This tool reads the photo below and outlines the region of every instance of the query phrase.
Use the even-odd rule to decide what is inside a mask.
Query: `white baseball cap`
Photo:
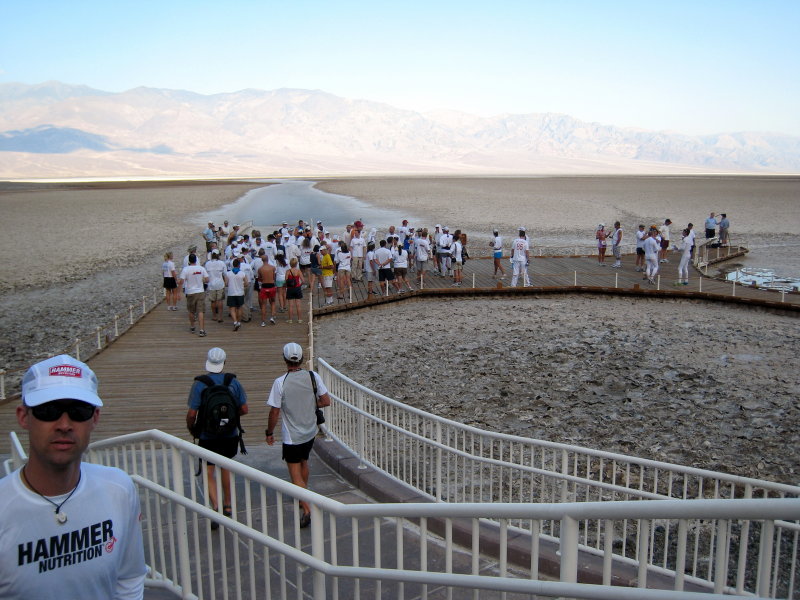
[[[283,351],[283,355],[286,360],[290,362],[296,363],[302,361],[303,356],[303,352],[302,348],[299,344],[292,342],[285,344]]]
[[[222,372],[226,358],[226,354],[224,350],[218,347],[213,347],[208,351],[206,364],[206,368],[209,372],[216,373]]]
[[[71,399],[82,401],[98,407],[104,406],[97,393],[98,380],[93,371],[84,363],[68,355],[59,355],[40,362],[30,367],[23,377],[22,384],[22,397],[25,406],[34,407],[56,400]]]

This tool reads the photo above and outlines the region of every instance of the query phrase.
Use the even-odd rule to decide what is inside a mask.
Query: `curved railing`
[[[334,402],[329,411],[327,434],[350,450],[363,463],[385,472],[391,477],[435,501],[451,503],[476,502],[533,503],[605,502],[639,500],[677,500],[776,498],[800,498],[800,487],[754,479],[558,443],[486,431],[425,412],[382,395],[350,379],[333,368],[325,360],[317,358],[318,369]],[[692,576],[711,577],[713,568],[708,556],[715,544],[713,533],[699,528],[693,532]],[[654,564],[667,569],[675,557],[672,543],[678,533],[671,522],[663,522],[660,534],[661,545],[653,555]],[[586,521],[579,524],[582,543],[598,552],[602,549],[601,523]],[[632,557],[635,535],[627,528],[639,526],[631,519],[623,521],[618,534],[620,556]],[[792,578],[797,567],[798,526],[795,522],[782,530],[782,542],[790,549]],[[520,521],[511,524],[531,534],[558,537],[561,525],[555,521],[543,521],[538,531],[530,530],[528,522]],[[742,566],[748,562],[747,547],[739,546],[737,559]],[[753,534],[747,526],[738,533],[744,539]]]
[[[800,500],[793,499],[546,503],[472,503],[342,504],[159,431],[153,430],[92,443],[87,458],[92,462],[119,467],[130,474],[140,490],[148,586],[167,588],[184,598],[362,598],[366,597],[419,598],[434,594],[496,598],[498,592],[554,597],[617,599],[698,598],[688,590],[715,592],[701,597],[722,599],[721,593],[793,598],[799,593],[794,579],[797,556],[783,542],[787,535],[797,537],[800,528],[787,520],[800,518]],[[211,460],[232,474],[232,519],[208,508],[206,476],[192,482],[198,459]],[[560,582],[540,578],[540,567],[547,559],[547,537],[536,535],[548,521],[558,523],[551,556]],[[497,561],[482,558],[481,534],[486,518],[498,522]],[[580,523],[596,523],[599,550],[589,553]],[[297,500],[309,502],[313,514],[309,531],[299,529]],[[578,584],[578,574],[591,562],[597,566],[597,585]],[[667,525],[674,532],[667,547],[674,547],[667,568],[659,567]],[[623,532],[632,537],[631,558],[621,557],[618,543]],[[525,523],[533,535],[523,539],[512,533],[511,523]],[[709,545],[709,551],[698,557],[697,530],[702,532],[699,546]],[[526,564],[514,565],[512,557],[525,552]],[[459,530],[462,534],[463,549],[456,544]],[[219,531],[211,530],[211,522],[219,523]],[[739,548],[747,547],[742,561]],[[221,483],[216,468],[218,494]]]

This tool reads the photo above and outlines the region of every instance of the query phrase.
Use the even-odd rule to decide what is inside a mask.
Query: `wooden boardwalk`
[[[258,313],[254,311],[253,320],[234,333],[229,317],[224,324],[206,323],[207,337],[201,338],[190,333],[185,308],[174,313],[159,305],[106,349],[88,360],[100,380],[100,395],[105,400],[100,423],[92,439],[102,439],[153,427],[189,440],[185,426],[188,392],[194,376],[203,373],[206,353],[213,346],[223,347],[228,355],[226,370],[236,373],[247,392],[250,412],[243,420],[247,443],[261,444],[267,417],[266,399],[273,380],[285,371],[280,349],[291,340],[307,347],[309,332],[307,318],[309,295],[306,289],[304,324],[287,324],[285,314],[279,315],[278,325],[260,327]],[[478,294],[533,294],[571,289],[577,284],[577,291],[605,291],[615,287],[622,293],[660,296],[699,297],[726,302],[734,293],[736,302],[755,303],[775,309],[783,308],[796,314],[800,311],[800,293],[783,295],[778,292],[754,289],[701,277],[690,270],[691,285],[675,287],[673,283],[677,277],[677,260],[661,265],[661,292],[642,278],[642,274],[634,271],[634,256],[625,256],[622,269],[612,269],[613,257],[600,267],[595,257],[534,258],[529,268],[533,288],[509,290],[510,264],[506,258],[503,263],[507,274],[502,283],[492,278],[492,259],[475,259],[467,261],[462,288],[452,287],[452,280],[430,274],[426,276],[425,291],[386,297],[367,297],[364,283],[354,285],[352,303],[348,302],[350,294],[326,309],[322,293],[312,294],[316,314],[322,315],[343,310],[419,296],[451,297]],[[16,400],[0,406],[0,454],[9,452],[8,431],[16,431],[26,446],[27,441],[14,416]]]

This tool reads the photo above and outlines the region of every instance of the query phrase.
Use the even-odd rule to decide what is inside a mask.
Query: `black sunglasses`
[[[30,407],[31,412],[36,419],[47,422],[52,422],[60,419],[63,413],[66,412],[70,420],[77,422],[85,422],[92,418],[97,407],[81,401],[67,402],[52,401],[35,407]]]

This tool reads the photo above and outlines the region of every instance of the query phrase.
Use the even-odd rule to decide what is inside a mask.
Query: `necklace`
[[[63,501],[59,504],[58,504],[37,490],[29,481],[25,474],[25,468],[23,467],[21,474],[24,481],[29,488],[55,507],[54,515],[56,521],[60,526],[67,522],[67,515],[61,511],[61,507],[67,502],[76,491],[81,479],[81,473],[79,470],[79,477],[76,485]]]

